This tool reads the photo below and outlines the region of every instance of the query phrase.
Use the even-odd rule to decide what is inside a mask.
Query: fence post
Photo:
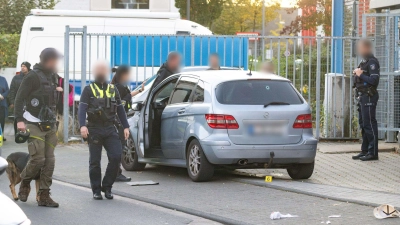
[[[316,80],[316,122],[315,120],[316,128],[316,139],[319,140],[320,134],[320,101],[321,75],[321,56],[320,58],[321,52],[321,44],[322,38],[321,40],[321,35],[318,35],[317,38],[317,56]]]
[[[69,43],[70,27],[66,25],[65,29],[64,44],[64,85],[63,89],[65,90],[69,90]],[[65,107],[70,105],[69,104],[69,95],[65,94],[64,93],[63,100],[63,106],[64,104],[63,111],[63,116],[64,114],[63,121],[63,141],[66,145],[68,143],[69,127],[69,107]]]
[[[81,69],[81,94],[86,84],[86,74],[87,50],[87,26],[84,26],[82,30],[82,48]],[[122,43],[122,39],[121,37],[121,41]]]

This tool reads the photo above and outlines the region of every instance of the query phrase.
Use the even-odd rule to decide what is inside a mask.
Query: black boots
[[[114,181],[119,182],[127,182],[131,181],[131,178],[129,177],[124,176],[123,174],[119,174],[116,178],[116,180]]]
[[[107,199],[113,199],[113,195],[111,191],[111,189],[106,189],[104,190],[105,196]]]
[[[101,194],[102,193],[94,193],[93,195],[93,199],[98,200],[102,200],[103,198]]]
[[[368,154],[359,158],[361,159],[359,160],[363,161],[367,161],[378,160],[379,158],[378,156],[370,155],[372,154]]]
[[[367,152],[360,152],[359,154],[352,156],[353,161],[354,160],[357,160],[366,155],[367,155]]]

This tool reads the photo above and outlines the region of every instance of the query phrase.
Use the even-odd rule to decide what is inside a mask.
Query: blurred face
[[[57,65],[58,67],[58,61],[60,60],[56,59],[50,59],[45,63],[44,64],[44,68],[49,71],[56,72],[58,71]]]
[[[168,65],[169,69],[173,71],[177,71],[179,69],[181,62],[181,57],[179,56],[175,56],[177,57],[172,58],[168,61]]]
[[[122,74],[120,78],[120,81],[119,82],[124,84],[129,82],[130,75],[128,71],[127,73]]]
[[[21,65],[21,72],[25,74],[28,73],[28,69],[25,65]]]
[[[93,68],[93,74],[96,82],[103,83],[107,80],[107,76],[108,76],[110,70],[109,65],[105,62],[99,62],[95,64]]]
[[[266,63],[262,65],[261,71],[267,73],[274,73],[274,67],[272,63]]]
[[[358,42],[357,47],[357,51],[359,55],[363,57],[366,56],[371,53],[371,49],[362,42]]]
[[[218,69],[220,67],[219,58],[218,56],[211,56],[209,60],[209,64],[211,68],[216,69]]]

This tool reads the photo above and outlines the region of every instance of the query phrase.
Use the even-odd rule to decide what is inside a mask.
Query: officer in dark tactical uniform
[[[114,125],[117,115],[122,125],[125,139],[129,137],[129,126],[124,108],[121,103],[121,99],[118,91],[113,84],[108,84],[106,80],[110,73],[110,69],[107,62],[97,62],[93,68],[93,73],[95,78],[94,82],[84,88],[81,96],[78,114],[81,127],[81,134],[83,138],[88,140],[90,157],[89,162],[89,175],[94,199],[98,200],[102,199],[101,191],[104,191],[106,199],[114,199],[111,190],[113,184],[116,179],[120,164],[122,149],[121,142],[118,133]],[[101,178],[101,169],[100,165],[102,146],[107,151],[108,161],[108,165],[103,180]],[[86,121],[86,114],[87,116],[87,124]]]
[[[356,90],[358,102],[359,122],[362,133],[362,140],[361,153],[352,157],[354,159],[359,159],[363,161],[378,160],[378,132],[376,116],[376,108],[379,97],[377,90],[377,87],[379,83],[380,73],[380,68],[378,60],[374,56],[372,52],[372,44],[369,40],[363,39],[358,42],[358,53],[363,59],[358,68],[354,70],[354,86]]]
[[[40,173],[40,182],[38,206],[56,207],[60,206],[50,198],[50,187],[52,183],[52,177],[55,165],[54,149],[57,143],[56,129],[57,131],[56,120],[57,80],[55,72],[57,68],[58,61],[61,56],[54,48],[47,48],[42,51],[40,57],[40,63],[35,65],[33,68],[23,79],[16,95],[15,103],[15,114],[18,130],[24,132],[28,129],[30,132],[30,136],[28,140],[28,150],[31,157],[21,175],[22,180],[19,192],[19,200],[26,202],[30,191],[30,181]],[[23,110],[25,104],[27,110]]]

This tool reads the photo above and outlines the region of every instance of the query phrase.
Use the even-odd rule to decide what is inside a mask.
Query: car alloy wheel
[[[200,161],[200,153],[199,146],[195,145],[194,144],[190,150],[189,161],[189,167],[190,171],[193,176],[197,176],[198,172],[199,174],[201,164]]]
[[[135,146],[133,141],[131,137],[129,137],[126,142],[126,144],[123,149],[123,159],[126,164],[129,165],[133,164],[135,159]]]

